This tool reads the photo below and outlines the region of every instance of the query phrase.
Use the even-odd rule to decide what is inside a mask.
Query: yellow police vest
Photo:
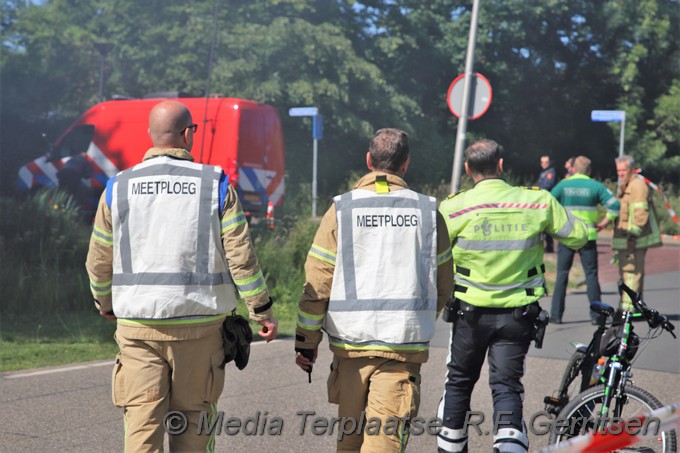
[[[542,233],[546,232],[565,245],[575,249],[582,247],[588,241],[588,231],[584,222],[569,214],[548,191],[510,186],[501,179],[486,179],[477,183],[473,189],[465,191],[442,202],[439,210],[445,219],[451,242],[454,265],[455,284],[454,297],[475,306],[501,308],[522,306],[533,302],[546,294],[544,274]]]

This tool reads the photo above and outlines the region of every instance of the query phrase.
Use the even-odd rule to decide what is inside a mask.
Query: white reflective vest
[[[437,300],[436,279],[436,199],[406,189],[380,194],[365,189],[358,189],[334,198],[338,227],[338,249],[329,305],[323,326],[333,346],[344,349],[367,350],[426,350],[434,332]]]
[[[229,272],[221,240],[218,186],[222,172],[220,168],[159,155],[117,175],[110,189],[114,249],[112,291],[113,310],[118,318],[134,320],[164,320],[179,324],[198,322],[204,318],[222,315],[236,308],[236,299],[234,285]]]

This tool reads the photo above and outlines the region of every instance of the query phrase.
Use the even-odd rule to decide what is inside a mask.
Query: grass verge
[[[101,359],[113,358],[117,350],[117,346],[113,338],[115,324],[100,317],[94,309],[92,313],[74,312],[25,316],[4,315],[0,321],[0,372]]]
[[[50,315],[30,316],[3,316],[0,322],[0,372],[4,372],[104,359],[113,359],[119,350],[113,337],[117,323],[102,318],[93,308],[92,313],[75,312]],[[290,336],[294,333],[295,321],[287,318],[280,323],[280,337]],[[247,312],[243,304],[240,304],[238,312],[247,316]],[[253,332],[259,331],[259,324],[252,323]],[[260,337],[255,333],[256,340]]]

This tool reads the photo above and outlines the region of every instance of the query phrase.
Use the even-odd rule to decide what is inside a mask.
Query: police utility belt
[[[490,314],[512,313],[514,319],[518,321],[525,318],[532,326],[532,337],[535,342],[535,348],[541,349],[546,327],[549,321],[549,313],[541,308],[537,301],[530,304],[518,307],[501,308],[481,307],[475,306],[461,300],[452,297],[447,303],[442,314],[442,320],[445,322],[453,323],[456,318],[461,319],[467,318],[472,320],[474,315],[483,313]]]

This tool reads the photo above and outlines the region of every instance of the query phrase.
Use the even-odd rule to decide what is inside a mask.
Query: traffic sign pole
[[[316,114],[312,117],[313,121],[312,136],[313,134],[313,170],[312,193],[312,217],[317,217],[317,173],[318,151],[318,141],[323,137],[323,116],[320,114]]]
[[[621,122],[620,134],[619,157],[624,156],[625,123],[626,117],[626,112],[622,110],[593,110],[591,113],[591,120],[594,122]]]
[[[462,172],[462,155],[464,150],[469,110],[470,96],[470,89],[472,78],[477,29],[479,4],[479,0],[474,0],[473,3],[466,61],[464,83],[463,99],[460,118],[458,124],[454,157],[451,182],[451,193],[457,193],[460,186],[460,180]]]
[[[297,107],[289,109],[289,116],[294,117],[299,117],[312,116],[313,155],[313,166],[312,189],[312,201],[311,216],[316,218],[317,212],[317,171],[318,149],[318,140],[322,139],[323,131],[323,116],[318,113],[318,107]]]
[[[318,140],[314,137],[313,144],[313,170],[312,193],[312,209],[311,216],[316,218],[317,212],[317,166],[318,144]]]

